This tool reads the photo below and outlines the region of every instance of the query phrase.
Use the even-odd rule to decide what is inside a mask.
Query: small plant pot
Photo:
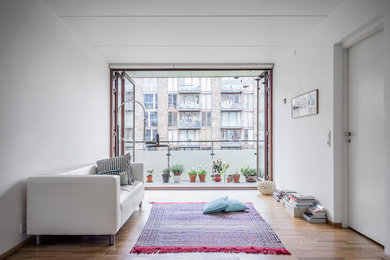
[[[214,174],[214,178],[215,182],[220,182],[221,180],[221,175],[219,174]]]
[[[198,175],[189,175],[190,179],[190,182],[196,182],[196,176]]]
[[[255,176],[245,176],[246,180],[246,182],[257,182],[257,177]]]
[[[153,176],[151,175],[152,176],[147,176],[147,182],[149,183],[153,182]]]
[[[162,174],[163,182],[164,183],[168,183],[169,182],[170,174]]]
[[[236,183],[240,183],[240,176],[242,175],[238,174],[234,174],[232,175],[233,179],[233,182]]]
[[[205,178],[206,180],[206,174],[200,174],[198,175],[199,177],[200,182],[206,182]]]
[[[182,175],[178,174],[180,175],[174,175],[174,182],[176,183],[180,183],[180,176]]]

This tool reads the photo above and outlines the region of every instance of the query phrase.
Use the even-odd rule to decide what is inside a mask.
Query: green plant
[[[255,168],[251,168],[248,166],[241,168],[241,172],[243,176],[256,176],[257,174],[256,170]]]
[[[154,169],[148,169],[147,172],[147,176],[152,176],[154,171]]]
[[[163,170],[163,174],[168,174],[169,176],[170,172],[170,168],[166,168],[164,169]]]
[[[171,172],[175,175],[181,175],[183,173],[184,169],[184,165],[178,164],[174,165],[171,168]]]
[[[206,166],[204,169],[201,167],[199,167],[199,171],[197,173],[200,175],[206,175],[207,173],[206,169],[208,168]]]
[[[218,158],[217,161],[213,161],[212,166],[213,169],[215,174],[224,174],[226,171],[230,166],[228,163],[224,162],[223,163],[221,158]]]
[[[198,172],[193,168],[192,169],[189,173],[188,171],[188,175],[197,175]]]

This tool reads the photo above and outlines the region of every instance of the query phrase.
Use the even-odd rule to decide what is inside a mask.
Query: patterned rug
[[[168,253],[212,252],[237,253],[268,254],[290,254],[284,247],[278,237],[267,222],[264,220],[251,203],[246,203],[250,209],[245,212],[202,214],[204,203],[153,203],[152,210],[148,220],[136,244],[130,252],[139,254]]]

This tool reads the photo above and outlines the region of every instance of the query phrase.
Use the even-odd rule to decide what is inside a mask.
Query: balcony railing
[[[245,122],[243,121],[238,121],[226,122],[222,121],[221,124],[221,128],[241,128],[245,127]]]
[[[200,121],[188,122],[184,121],[180,121],[179,123],[178,121],[178,128],[183,129],[196,129],[201,128],[201,123]]]
[[[221,93],[239,93],[243,92],[243,88],[240,86],[226,84],[222,84],[221,87]]]
[[[227,102],[222,102],[221,105],[221,110],[224,111],[239,111],[243,110],[243,104],[239,103]]]
[[[201,109],[201,107],[200,103],[179,103],[177,107],[179,109],[177,110],[186,111],[200,111]]]
[[[178,92],[181,93],[200,93],[201,91],[201,86],[199,85],[195,86],[191,84],[184,85],[180,85],[179,83],[178,88]]]
[[[161,174],[163,169],[176,164],[183,164],[185,169],[180,180],[185,182],[189,180],[188,173],[193,167],[197,170],[201,167],[207,171],[207,181],[212,181],[212,161],[221,158],[223,162],[227,162],[230,166],[225,175],[226,176],[237,172],[240,173],[240,168],[248,166],[252,168],[257,168],[256,164],[257,158],[256,151],[256,140],[191,140],[187,141],[160,141],[163,147],[154,147],[150,151],[147,145],[140,141],[136,141],[136,161],[144,163],[145,172],[148,169],[154,169],[154,173],[153,182],[162,183],[162,178]],[[264,166],[264,143],[262,140],[259,144],[259,163],[258,167],[259,177],[262,178]],[[241,182],[245,182],[245,178],[241,175]],[[131,151],[131,147],[125,147]],[[133,144],[129,140],[128,144]],[[170,181],[173,182],[172,177]]]

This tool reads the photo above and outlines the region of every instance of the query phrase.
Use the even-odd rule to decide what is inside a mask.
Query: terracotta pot
[[[147,176],[147,182],[153,182],[153,176],[151,175],[152,176]]]
[[[244,176],[246,177],[246,181],[249,182],[256,182],[257,180],[257,176]]]
[[[205,182],[206,174],[200,174],[198,175],[199,177],[200,182]]]
[[[190,182],[196,182],[196,176],[198,175],[189,175],[190,179]]]
[[[233,174],[233,179],[234,183],[240,183],[240,176],[242,175],[238,174]]]
[[[214,174],[214,178],[215,182],[220,182],[221,180],[221,175],[219,174]]]

